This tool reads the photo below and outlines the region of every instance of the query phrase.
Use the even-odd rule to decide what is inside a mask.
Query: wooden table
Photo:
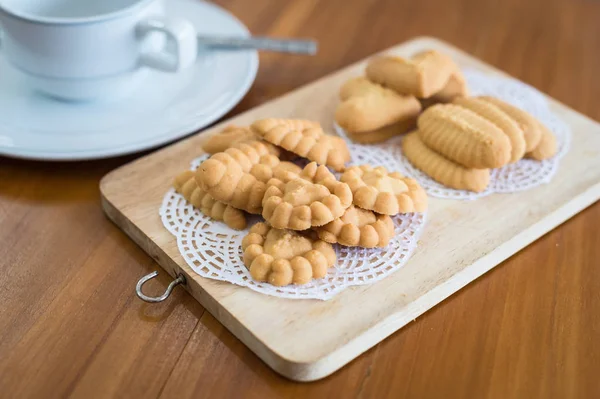
[[[135,297],[134,286],[138,278],[160,267],[105,218],[100,208],[98,182],[105,173],[135,157],[72,164],[31,162],[0,158],[0,397],[104,397],[112,395],[139,397],[339,396],[344,397],[531,397],[583,398],[600,397],[600,361],[600,205],[595,204],[401,330],[329,378],[311,384],[293,383],[275,374],[184,291],[179,288],[165,304],[147,305]],[[320,54],[315,58],[263,54],[257,80],[249,94],[232,113],[243,111],[384,48],[418,35],[435,35],[536,87],[594,119],[600,119],[600,2],[589,0],[505,0],[501,2],[470,0],[423,1],[271,0],[221,0],[221,4],[241,18],[255,34],[316,37],[320,42]],[[169,280],[164,272],[159,279],[148,284],[148,290],[162,291]]]

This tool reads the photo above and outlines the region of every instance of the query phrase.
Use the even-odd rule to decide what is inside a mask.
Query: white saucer
[[[27,81],[10,68],[0,53],[0,155],[38,160],[71,160],[94,159],[131,153],[154,147],[172,141],[202,128],[218,119],[235,106],[248,91],[255,78],[258,66],[258,57],[256,51],[239,51],[235,52],[208,52],[200,56],[196,66],[178,74],[170,74],[148,70],[148,76],[137,90],[126,98],[103,102],[85,103],[66,103],[51,99],[35,92],[28,86]],[[245,26],[229,13],[214,5],[196,0],[168,0],[167,9],[169,15],[185,17],[194,23],[199,33],[238,36],[250,35]]]

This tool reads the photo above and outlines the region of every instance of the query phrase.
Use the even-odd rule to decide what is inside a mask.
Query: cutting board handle
[[[156,297],[151,297],[144,294],[142,290],[143,285],[148,281],[154,278],[159,274],[155,271],[143,277],[137,282],[136,287],[136,293],[139,298],[146,302],[152,303],[156,303],[164,301],[168,298],[175,287],[180,284],[185,285],[186,281],[185,277],[181,274],[178,275],[176,279],[171,282],[164,293],[160,296]]]

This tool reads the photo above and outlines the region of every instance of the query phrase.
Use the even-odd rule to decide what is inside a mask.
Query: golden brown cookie
[[[437,104],[427,109],[418,119],[419,134],[422,141],[429,147],[447,158],[468,168],[497,168],[505,165],[509,162],[511,154],[511,143],[507,136],[498,126],[481,116],[463,107],[452,104]]]
[[[325,225],[314,229],[318,234],[319,238],[326,242],[333,243],[337,243],[344,246],[357,246],[366,248],[385,247],[394,235],[394,225],[390,216],[377,214],[369,210],[358,208],[353,205],[346,210],[344,215]]]
[[[421,111],[421,105],[415,97],[410,95],[401,95],[380,85],[371,82],[362,76],[350,80],[343,85],[340,92],[340,96],[343,100],[338,106],[335,113],[335,120],[343,129],[350,133],[369,132],[402,121],[415,119]]]
[[[345,211],[352,203],[352,194],[347,184],[338,181],[324,165],[319,166],[314,162],[307,165],[300,175],[288,175],[282,178],[274,178],[270,180],[262,201],[263,209],[262,216],[274,227],[280,229],[305,230],[312,227],[324,225],[343,215]]]
[[[433,50],[418,53],[410,59],[394,56],[379,56],[370,61],[366,69],[366,76],[372,81],[394,90],[399,93],[413,95],[419,98],[428,98],[443,90],[448,83],[450,76],[459,70],[451,58],[439,52]]]
[[[511,145],[511,155],[509,163],[513,163],[523,158],[525,151],[526,144],[523,132],[518,123],[498,107],[491,103],[476,97],[468,97],[464,98],[458,98],[453,101],[453,104],[459,105],[464,108],[468,109],[487,119],[501,129],[509,138]]]
[[[387,215],[395,215],[399,213],[421,212],[427,209],[427,197],[425,192],[415,180],[405,177],[397,172],[389,172],[383,167],[373,167],[369,165],[362,165],[348,168],[341,177],[341,181],[347,183],[353,195],[353,204],[361,208]]]
[[[262,210],[262,198],[266,189],[266,181],[273,177],[273,168],[279,164],[279,159],[271,153],[276,149],[273,145],[262,141],[241,142],[223,152],[216,153],[200,165],[195,174],[195,178],[199,186],[213,198],[239,209],[255,214],[260,214]]]
[[[321,145],[325,147],[325,148],[329,148],[328,153],[335,153],[335,156],[329,156],[334,160],[328,165],[325,163],[320,163],[328,166],[337,171],[341,171],[345,168],[345,164],[351,160],[351,154],[346,142],[343,138],[337,136],[325,134],[319,141],[316,145]],[[319,162],[315,160],[313,161],[319,163]]]
[[[215,200],[203,190],[196,183],[193,171],[186,171],[176,176],[174,183],[174,187],[177,192],[183,195],[186,200],[207,216],[216,220],[225,222],[226,225],[237,230],[242,230],[246,228],[247,222],[244,212],[231,206]]]
[[[275,286],[285,286],[291,284],[306,284],[315,279],[325,277],[328,269],[336,263],[337,259],[334,249],[330,244],[320,240],[310,238],[292,231],[275,229],[265,223],[257,223],[250,229],[249,234],[242,240],[242,248],[244,252],[244,262],[254,280],[262,282],[268,282]]]
[[[346,81],[341,87],[339,93],[339,97],[342,102],[354,97],[364,96],[375,93],[384,96],[390,96],[396,93],[384,87],[369,80],[365,77],[355,77]]]
[[[495,105],[503,111],[518,123],[523,133],[526,144],[526,152],[533,151],[537,146],[541,138],[542,133],[537,120],[528,113],[514,106],[494,97],[485,96],[481,96],[480,99]]]
[[[488,186],[490,179],[490,173],[489,169],[470,169],[449,160],[445,158],[425,145],[421,140],[417,132],[413,132],[404,137],[402,143],[402,147],[403,153],[412,164],[436,181],[448,187],[460,190],[465,190],[477,192],[484,191]]]
[[[315,162],[329,166],[338,171],[343,170],[345,163],[349,161],[350,156],[349,151],[344,141],[339,138],[325,134],[318,123],[306,120],[282,119],[271,118],[259,120],[253,123],[251,127],[252,131],[257,134],[265,140],[281,147],[300,156]]]
[[[319,165],[315,162],[311,162],[303,168],[299,168],[300,172],[296,170],[288,171],[283,171],[279,173],[267,182],[267,187],[275,186],[282,190],[288,182],[297,178],[303,179],[309,182],[314,183],[329,179],[335,179],[335,177],[327,167],[323,165]]]
[[[534,150],[526,154],[526,157],[532,159],[540,161],[543,160],[548,159],[556,155],[558,149],[556,139],[553,133],[545,126],[540,122],[538,122],[539,128],[541,132],[541,139],[540,141]]]
[[[412,130],[416,127],[416,117],[415,119],[403,121],[368,132],[358,133],[354,133],[346,132],[346,135],[354,142],[362,144],[372,144],[382,142],[399,135],[403,134]]]
[[[450,75],[449,79],[445,86],[441,90],[427,99],[431,102],[429,103],[445,103],[452,102],[454,99],[468,96],[468,90],[467,86],[466,81],[461,71],[457,67],[456,71]]]
[[[251,132],[249,128],[245,127],[240,127],[233,125],[229,125],[220,132],[209,137],[202,146],[207,153],[212,154],[219,152],[222,152],[239,142],[247,141],[258,138],[255,134]]]

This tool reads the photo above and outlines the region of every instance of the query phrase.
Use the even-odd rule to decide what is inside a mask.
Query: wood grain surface
[[[599,398],[600,339],[600,207],[597,203],[378,345],[329,378],[310,384],[293,383],[274,373],[183,290],[176,290],[169,302],[148,306],[134,297],[134,281],[159,266],[103,216],[99,202],[98,180],[107,172],[135,157],[124,158],[75,164],[52,164],[0,159],[0,387],[5,397],[281,397],[486,397],[495,398],[518,397]],[[530,84],[594,119],[600,119],[600,81],[596,78],[600,63],[600,2],[588,0],[423,1],[263,0],[231,0],[218,2],[236,14],[256,34],[315,37],[322,43],[317,58],[262,54],[260,72],[251,92],[232,113],[248,109],[370,54],[417,35],[433,34]],[[163,275],[148,286],[161,292],[170,279]]]

